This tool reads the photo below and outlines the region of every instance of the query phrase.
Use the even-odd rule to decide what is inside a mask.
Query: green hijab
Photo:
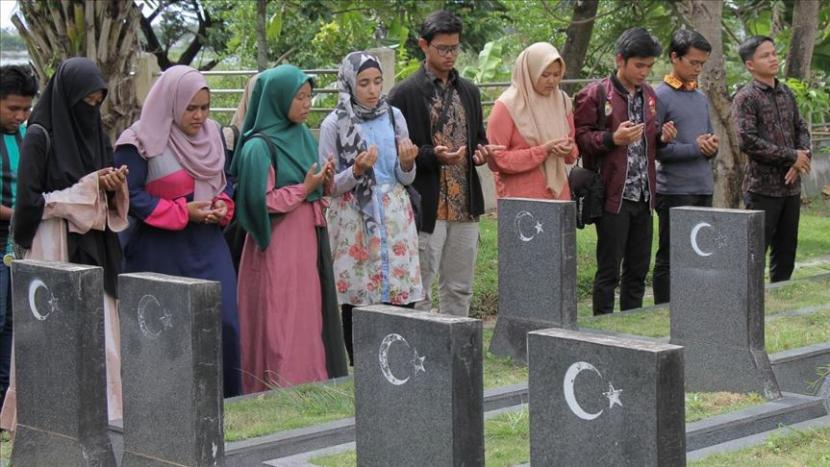
[[[289,110],[296,94],[305,83],[313,84],[312,78],[293,65],[281,65],[261,73],[258,77],[251,96],[230,172],[237,178],[236,209],[239,223],[253,238],[262,250],[269,246],[271,235],[271,220],[265,202],[268,175],[271,162],[267,143],[259,138],[250,139],[255,133],[270,138],[276,148],[276,188],[303,183],[307,172],[318,159],[316,142],[305,123],[294,123],[288,119]],[[318,188],[305,199],[313,201],[322,198],[322,188]]]

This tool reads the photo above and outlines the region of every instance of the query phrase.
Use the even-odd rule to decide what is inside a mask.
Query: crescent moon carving
[[[152,339],[156,338],[163,332],[165,328],[172,328],[172,317],[167,309],[162,308],[160,303],[156,297],[152,295],[144,295],[139,301],[137,308],[137,318],[140,330],[146,336]],[[156,309],[155,315],[153,315],[152,306]]]
[[[28,298],[30,309],[35,318],[40,321],[46,320],[51,313],[56,307],[56,300],[46,284],[40,278],[35,278],[30,283],[28,289]],[[37,291],[42,288],[49,294],[49,298],[48,302],[50,306],[50,310],[47,313],[43,314],[37,309],[36,298]]]
[[[583,361],[579,361],[572,364],[566,372],[563,385],[565,400],[571,411],[578,417],[584,420],[594,420],[603,413],[602,409],[595,413],[591,413],[584,411],[575,398],[574,389],[575,378],[583,371],[587,370],[595,372],[598,376],[602,377],[599,371],[591,364]]]
[[[406,343],[406,341],[400,334],[393,333],[384,337],[379,348],[379,359],[381,371],[386,380],[392,384],[397,386],[405,384],[409,380],[409,376],[403,379],[397,378],[393,373],[389,365],[388,358],[388,352],[392,344],[396,342],[402,342]]]
[[[522,210],[517,214],[514,222],[519,235],[519,239],[524,242],[528,242],[534,239],[537,234],[543,232],[543,224],[535,219],[535,218],[531,212]],[[524,234],[522,227],[522,220],[527,217],[530,217],[531,222],[535,222],[534,229],[536,230],[529,236]]]
[[[711,224],[704,222],[700,222],[692,228],[690,236],[690,240],[693,251],[698,255],[702,257],[712,256],[713,252],[706,252],[699,248],[697,241],[697,237],[701,229],[705,227],[712,228]]]

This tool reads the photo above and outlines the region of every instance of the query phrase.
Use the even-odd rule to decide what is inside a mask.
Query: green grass
[[[773,353],[830,341],[830,280],[796,283],[791,286],[767,291],[767,297],[774,296],[775,300],[770,300],[774,308],[771,314],[811,306],[826,306],[813,313],[772,320],[765,322],[765,332],[766,348],[769,353]],[[588,318],[579,321],[580,327],[655,338],[668,336],[670,332],[669,310],[663,306],[659,308]]]
[[[767,352],[773,353],[821,343],[830,343],[830,308],[815,313],[767,322],[765,328]]]
[[[508,357],[497,357],[488,351],[493,332],[493,328],[485,328],[483,331],[483,345],[484,353],[483,370],[484,388],[488,389],[526,382],[528,377],[527,367],[523,364],[514,361]]]
[[[338,385],[326,384],[308,385],[272,393],[252,399],[226,404],[225,409],[226,440],[231,441],[250,438],[276,432],[354,416],[353,383],[347,382]],[[766,338],[767,350],[772,353],[822,342],[830,342],[830,277],[818,280],[798,281],[783,287],[767,290],[766,303],[773,313],[826,303],[827,308],[808,315],[788,317],[766,322]],[[651,337],[664,337],[669,335],[669,313],[667,307],[595,317],[580,317],[580,327]],[[488,351],[494,329],[488,326],[483,331],[484,360],[483,365],[485,389],[527,382],[527,367],[508,358],[496,357]],[[707,402],[691,399],[686,413],[692,416],[697,412],[708,417],[713,413],[710,406],[700,409],[695,402]]]
[[[795,277],[803,277],[823,272],[830,272],[830,228],[830,200],[817,197],[810,199],[802,208],[799,227],[799,241],[796,260],[802,262],[823,258],[826,262],[803,268],[796,268]],[[481,241],[477,260],[471,314],[475,317],[496,316],[498,307],[498,287],[497,218],[493,213],[480,217]],[[581,317],[590,315],[590,300],[591,288],[596,268],[595,254],[596,242],[596,235],[594,226],[589,226],[582,230],[577,230],[577,285],[578,311]],[[658,237],[657,216],[654,215],[654,233],[652,243],[652,255],[656,253]],[[646,279],[648,295],[651,290],[651,272]],[[647,295],[644,305],[652,303],[651,298]]]
[[[354,416],[354,382],[350,380],[339,384],[314,384],[304,385],[280,391],[274,391],[248,399],[225,404],[225,441],[236,441],[325,422]],[[483,331],[484,363],[484,388],[500,387],[527,381],[527,367],[506,358],[499,358],[487,351],[494,330],[488,328]]]
[[[778,287],[766,290],[765,297],[765,313],[768,315],[773,315],[778,313],[806,307],[826,307],[830,308],[830,276],[809,280],[797,281],[782,287]]]
[[[507,467],[529,460],[529,422],[527,407],[521,410],[501,414],[485,421],[484,433],[485,441],[485,466]],[[686,398],[686,421],[690,422],[764,403],[764,398],[756,394],[712,393],[687,393]],[[315,465],[329,467],[344,467],[357,465],[355,452],[353,450],[330,456],[313,458],[309,461]]]
[[[764,467],[777,467],[788,466],[792,467],[813,466],[817,467],[830,465],[830,427],[806,430],[798,430],[786,427],[782,427],[762,444],[757,446],[730,453],[715,454],[689,464],[690,466],[711,467],[726,467],[741,466]]]
[[[236,441],[339,419],[351,417],[354,413],[354,393],[353,381],[350,380],[339,384],[312,384],[299,386],[281,391],[274,391],[252,398],[225,404],[224,425],[226,441]]]
[[[595,317],[587,317],[578,321],[579,327],[656,338],[669,336],[670,324],[669,311],[667,307],[659,307],[659,308],[617,313]]]

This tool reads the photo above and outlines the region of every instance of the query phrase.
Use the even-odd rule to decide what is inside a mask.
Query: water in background
[[[29,57],[27,51],[2,51],[0,54],[0,66],[5,65],[25,64],[29,63]]]

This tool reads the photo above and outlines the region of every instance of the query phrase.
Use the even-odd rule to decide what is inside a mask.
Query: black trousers
[[[670,300],[670,209],[674,207],[686,206],[707,207],[712,207],[712,195],[665,195],[657,194],[655,201],[658,218],[658,226],[659,238],[653,273],[653,288],[655,304],[668,303]]]
[[[0,268],[5,268],[4,274],[6,274],[5,293],[0,294],[0,298],[4,300],[5,310],[4,318],[0,327],[0,405],[1,407],[10,383],[10,369],[12,349],[12,334],[13,322],[10,271],[9,268],[0,264]]]
[[[781,197],[772,197],[746,192],[744,198],[747,209],[756,210],[761,210],[765,212],[764,230],[765,240],[765,249],[770,251],[769,269],[771,282],[776,282],[789,280],[793,272],[798,240],[798,228],[800,216],[800,195]]]
[[[354,367],[353,350],[353,330],[352,321],[354,305],[346,304],[341,304],[341,317],[342,321],[345,345],[348,356],[350,366]],[[414,308],[415,303],[411,303],[404,305],[392,305],[395,306],[399,306],[405,308]]]
[[[645,288],[645,279],[649,270],[653,230],[651,211],[648,202],[636,202],[623,200],[620,212],[615,214],[606,211],[596,224],[597,236],[597,270],[593,286],[593,315],[612,313],[614,309],[615,289],[620,284],[620,309],[625,310],[641,307]],[[622,266],[622,278],[620,272]]]

